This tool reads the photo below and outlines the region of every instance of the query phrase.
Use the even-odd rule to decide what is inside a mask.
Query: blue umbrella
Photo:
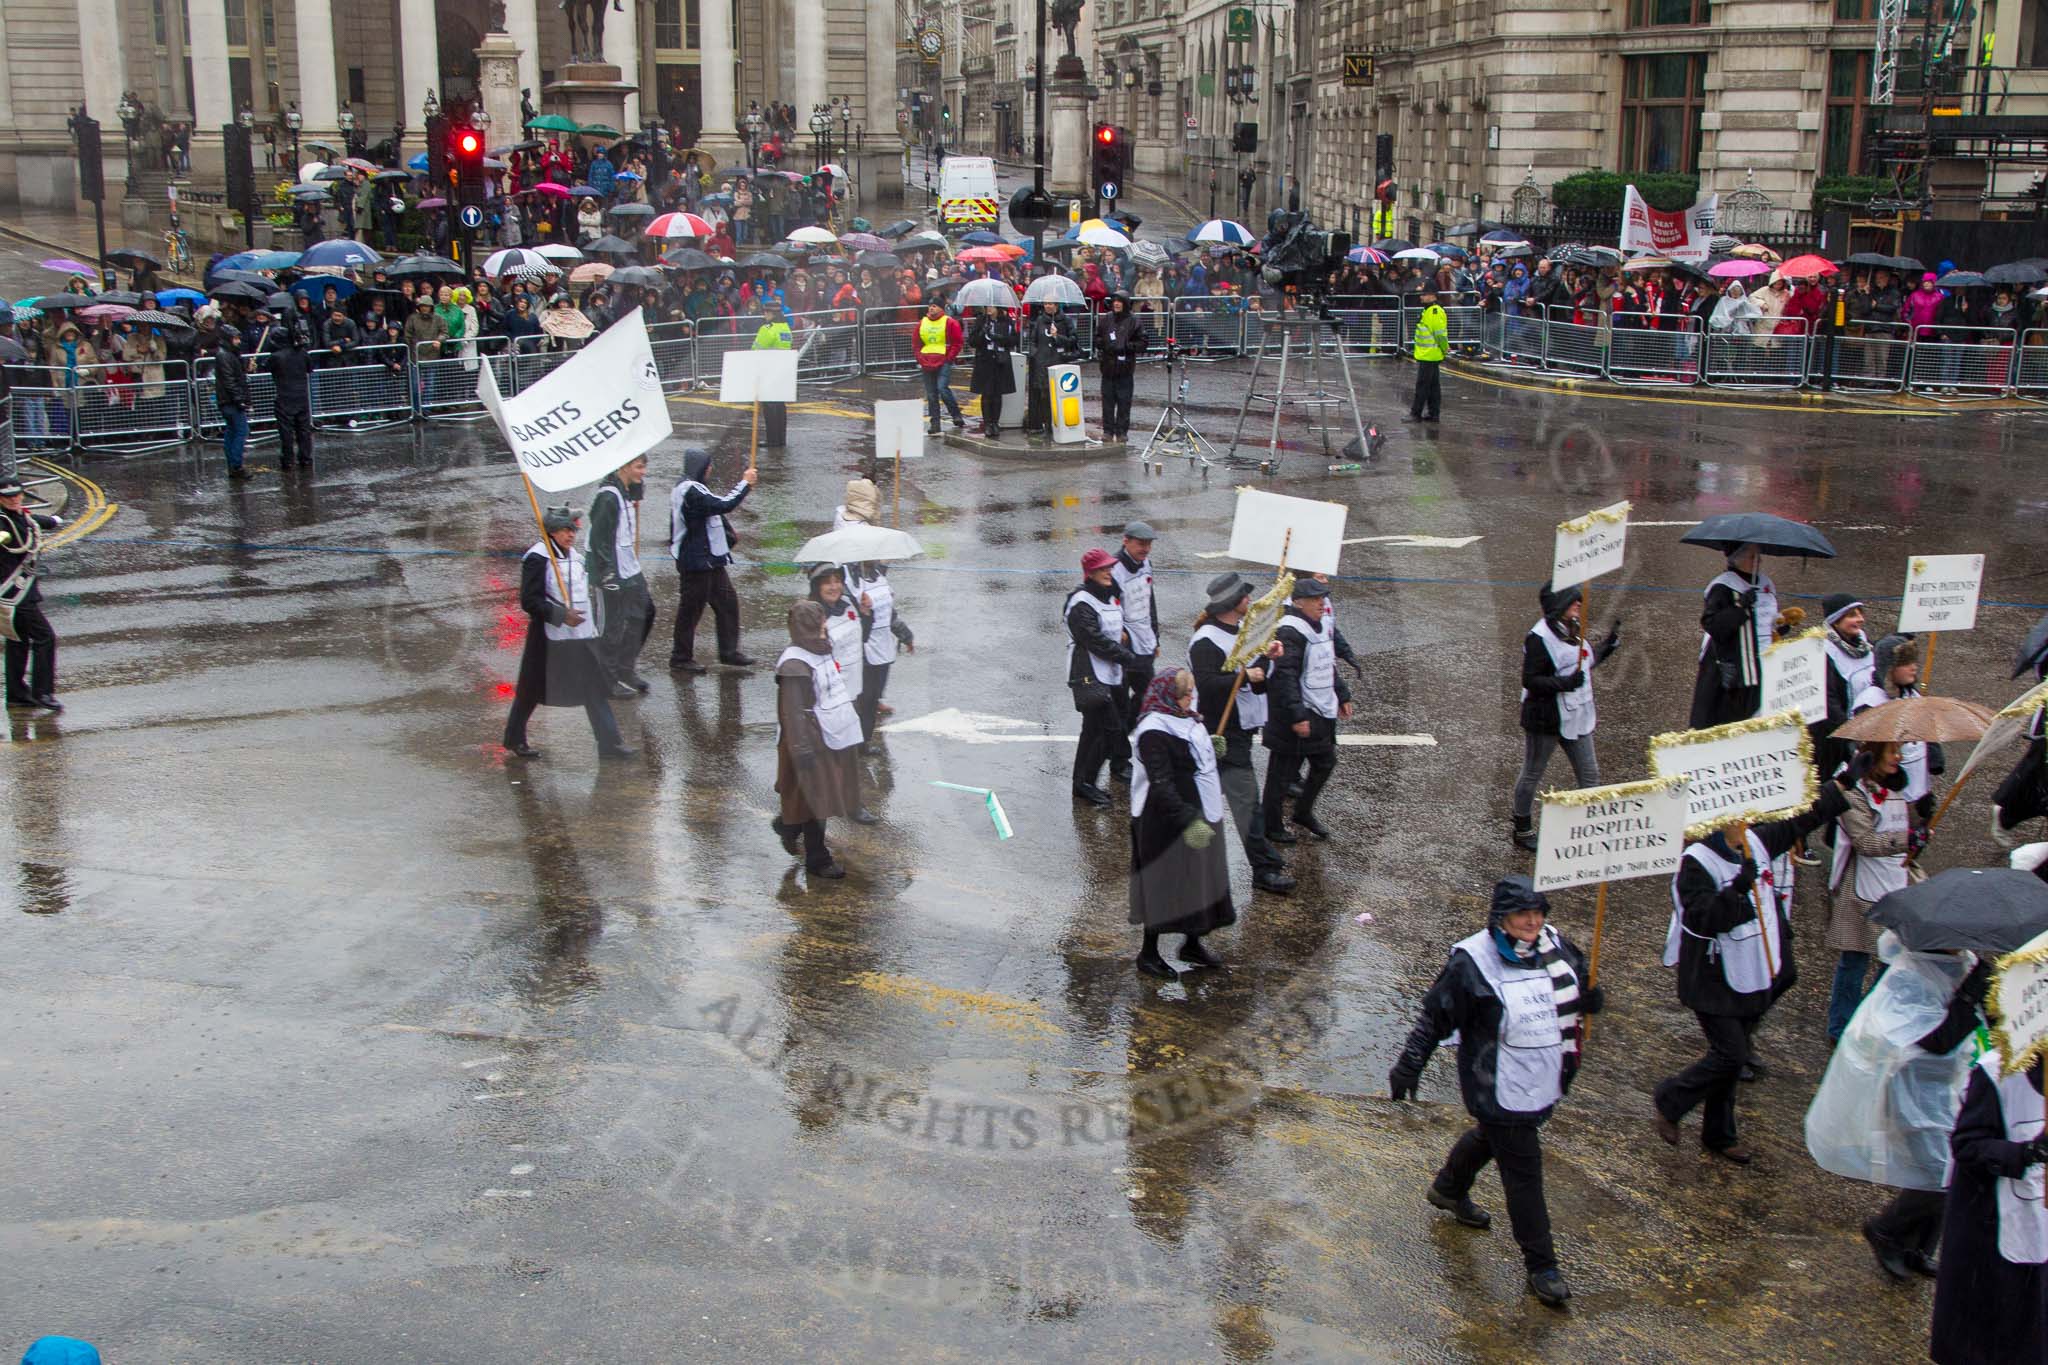
[[[977,230],[964,234],[960,240],[964,243],[972,245],[997,245],[1002,243],[1003,239],[994,232],[983,230]]]
[[[429,169],[429,160],[427,154],[422,152],[409,159],[406,164],[407,168],[416,173],[426,173]]]
[[[355,293],[358,287],[353,281],[341,276],[313,275],[301,278],[288,286],[289,292],[303,295],[317,303],[324,297],[325,290],[330,287],[337,289],[339,298],[347,299]]]
[[[1433,252],[1442,257],[1461,260],[1466,259],[1468,254],[1465,249],[1452,244],[1438,242],[1427,245],[1425,249]]]
[[[249,258],[248,263],[234,268],[258,271],[290,269],[300,263],[302,253],[279,250],[257,250],[241,254]]]
[[[160,304],[167,306],[182,303],[198,306],[205,302],[205,295],[193,289],[182,287],[157,290],[157,297]]]
[[[331,197],[332,186],[328,183],[311,183],[294,186],[288,192],[293,198],[303,200],[323,199]]]
[[[1245,245],[1254,240],[1252,233],[1242,225],[1232,220],[1213,219],[1196,226],[1186,234],[1186,241],[1241,245]]]
[[[1498,229],[1488,232],[1480,239],[1482,242],[1511,244],[1523,242],[1525,239],[1518,233],[1505,229]]]
[[[341,238],[319,242],[304,252],[299,261],[301,268],[318,266],[351,268],[359,266],[381,264],[382,258],[378,252],[362,243],[351,239]]]
[[[570,187],[570,197],[577,197],[604,198],[604,193],[585,183],[580,183]]]

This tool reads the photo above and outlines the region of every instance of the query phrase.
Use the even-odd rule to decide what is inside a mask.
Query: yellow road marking
[[[786,405],[789,412],[803,414],[818,413],[853,418],[872,420],[872,412],[823,402],[807,402]],[[745,413],[749,410],[743,405],[721,403],[714,399],[692,397],[684,395],[670,395],[669,402],[717,408],[735,414]]]
[[[119,511],[119,505],[109,502],[101,485],[76,471],[41,458],[29,461],[81,490],[85,498],[85,510],[77,519],[44,539],[44,545],[49,548],[56,548],[82,539],[105,525]]]

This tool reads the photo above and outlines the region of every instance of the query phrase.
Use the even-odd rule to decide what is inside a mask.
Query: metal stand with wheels
[[[1168,394],[1165,407],[1141,455],[1141,461],[1162,469],[1166,458],[1183,458],[1206,469],[1216,462],[1216,449],[1189,421],[1186,410],[1188,388],[1187,359],[1180,347],[1172,346],[1167,357]]]
[[[1332,447],[1331,434],[1348,429],[1334,424],[1332,409],[1348,409],[1351,439],[1340,453],[1361,463],[1375,457],[1384,439],[1378,429],[1363,422],[1346,353],[1334,322],[1315,313],[1299,312],[1264,321],[1247,387],[1224,461],[1242,464],[1256,463],[1261,472],[1276,472],[1281,452],[1279,433],[1281,409],[1289,407],[1307,412],[1327,458],[1339,453]],[[1253,403],[1271,404],[1272,418],[1265,456],[1257,461],[1237,455]],[[1273,390],[1262,393],[1258,388],[1275,330],[1280,334],[1278,368]],[[1333,353],[1344,386],[1341,394],[1330,388],[1326,362]],[[1306,361],[1307,379],[1290,390],[1289,364]]]

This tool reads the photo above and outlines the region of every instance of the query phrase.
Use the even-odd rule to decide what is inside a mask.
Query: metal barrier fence
[[[724,355],[732,351],[750,349],[758,324],[746,318],[706,317],[698,322],[694,343],[694,383],[697,387],[715,389],[719,387]],[[796,332],[795,319],[791,317],[793,346],[801,346],[805,339]]]
[[[2032,329],[2023,334],[2014,386],[2020,394],[2031,397],[2037,395],[2048,398],[2048,330]]]
[[[1937,328],[1938,341],[1916,340],[1911,350],[1908,383],[1913,390],[1951,396],[1998,397],[2014,385],[2014,361],[2018,338],[2014,329],[1944,326]]]
[[[863,328],[857,311],[849,309],[820,311],[792,315],[790,319],[795,344],[800,348],[797,376],[800,383],[860,375],[862,371],[861,349]],[[747,333],[749,346],[752,334]]]
[[[520,388],[514,367],[515,355],[508,338],[485,336],[474,339],[475,354],[464,355],[459,348],[436,343],[416,343],[411,357],[415,411],[427,419],[475,420],[485,414],[476,394],[478,365],[488,362],[501,392],[509,396]]]
[[[1902,323],[1857,323],[1857,334],[1812,337],[1807,378],[1809,383],[1897,392],[1905,387],[1910,350],[1910,326]]]
[[[863,314],[863,358],[865,372],[871,374],[915,373],[919,368],[917,358],[919,321],[924,315],[924,308],[907,305],[889,308],[869,308]]]
[[[696,354],[695,329],[687,322],[653,324],[648,329],[650,344],[664,391],[673,393],[690,389],[696,383]]]
[[[355,348],[343,357],[344,363],[314,369],[309,376],[310,413],[314,425],[344,421],[349,427],[388,425],[409,421],[414,417],[412,379],[409,352],[402,343]]]
[[[1403,315],[1400,297],[1392,295],[1334,296],[1328,300],[1331,318],[1337,329],[1341,345],[1352,355],[1391,356],[1404,349],[1406,340],[1403,330]]]
[[[199,438],[209,441],[219,441],[224,431],[224,425],[216,402],[215,363],[213,357],[203,357],[194,366],[192,390]],[[247,375],[249,440],[274,439],[276,434],[275,383],[269,372],[260,369]]]
[[[1246,349],[1246,311],[1243,299],[1234,295],[1180,296],[1170,300],[1169,334],[1191,360],[1226,359],[1244,354]]]
[[[59,391],[71,445],[137,452],[185,442],[195,434],[188,369],[185,363],[165,360],[141,365],[122,363],[76,366],[76,384]]]
[[[1612,382],[1625,385],[1695,383],[1699,372],[1702,330],[1696,319],[1688,315],[1649,314],[1621,311],[1613,314],[1605,375]]]
[[[1571,321],[1577,314],[1569,307],[1552,306],[1544,320],[1545,334],[1544,369],[1597,374],[1604,370],[1607,329],[1600,324]]]
[[[1484,348],[1486,311],[1477,305],[1443,305],[1449,354],[1482,352]],[[1403,354],[1412,354],[1414,336],[1423,308],[1418,298],[1411,296],[1402,300],[1400,344]]]
[[[1711,387],[1801,387],[1807,375],[1808,344],[1807,323],[1804,319],[1781,319],[1775,326],[1796,325],[1795,333],[1744,334],[1708,332],[1702,378]]]

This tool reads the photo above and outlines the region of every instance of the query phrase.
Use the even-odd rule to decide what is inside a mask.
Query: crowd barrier
[[[1841,336],[1811,335],[1802,320],[1795,331],[1742,334],[1705,330],[1696,316],[1622,313],[1604,319],[1561,306],[1527,314],[1456,305],[1445,309],[1452,357],[1527,370],[1602,378],[1621,385],[1788,389],[1827,386],[1967,399],[2011,395],[2048,403],[2048,329],[1946,328],[1917,338],[1905,324],[1865,324]],[[84,366],[75,383],[45,367],[12,366],[12,444],[24,453],[80,447],[130,453],[221,435],[212,356],[197,360]],[[420,420],[478,421],[477,372],[488,363],[502,394],[520,393],[574,355],[578,344],[487,336],[452,345],[358,347],[335,362],[318,354],[309,381],[313,420],[322,427],[364,428]],[[791,320],[800,384],[819,384],[862,375],[914,376],[918,307],[794,314]],[[657,324],[648,330],[665,391],[716,390],[727,351],[750,349],[759,324],[750,317]],[[1228,295],[1171,300],[1165,332],[1196,358],[1225,359],[1271,348],[1276,334],[1265,308]],[[1393,296],[1339,296],[1328,299],[1328,318],[1348,356],[1368,360],[1411,354],[1418,306]],[[248,376],[251,439],[275,435],[274,383],[261,366]],[[1100,308],[1070,309],[1081,361],[1092,360]]]

